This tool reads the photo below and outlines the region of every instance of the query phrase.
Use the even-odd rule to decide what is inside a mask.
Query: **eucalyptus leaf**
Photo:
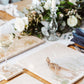
[[[58,7],[63,8],[64,6],[59,5]]]
[[[65,4],[65,1],[61,1],[60,4]]]
[[[75,5],[73,3],[69,2],[67,2],[67,4],[71,5]]]
[[[39,34],[36,36],[39,38],[41,38],[41,35]]]

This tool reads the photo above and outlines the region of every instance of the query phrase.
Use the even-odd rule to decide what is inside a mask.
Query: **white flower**
[[[17,31],[22,32],[24,29],[25,25],[24,21],[20,18],[16,18],[15,26],[16,30],[19,30]]]
[[[48,10],[50,9],[51,5],[51,0],[47,0],[47,1],[44,6],[45,9]]]
[[[39,6],[38,9],[39,10],[41,10],[41,12],[44,12],[43,7]]]
[[[71,16],[67,19],[67,24],[71,27],[73,27],[77,25],[78,23],[78,22],[77,18],[73,15]]]
[[[59,15],[62,19],[64,16],[61,12]]]
[[[38,13],[44,12],[42,5],[41,7],[41,2],[38,0],[33,0],[32,3],[31,8],[30,6],[30,10],[34,10]]]
[[[23,17],[25,18],[22,18],[24,22],[24,24],[28,26],[28,17]]]
[[[28,18],[26,17],[22,18],[16,18],[15,27],[15,29],[19,31],[20,32],[22,32],[25,28],[26,24],[28,27]]]
[[[76,5],[76,0],[69,0],[69,2],[74,3],[72,4]]]
[[[32,3],[32,4],[30,8],[31,10],[35,9],[39,7],[41,3],[39,0],[33,0]]]
[[[62,26],[66,26],[66,22],[64,20],[62,23]]]

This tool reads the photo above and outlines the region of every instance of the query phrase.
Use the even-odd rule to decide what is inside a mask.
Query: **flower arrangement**
[[[81,25],[81,21],[82,19],[80,15],[78,13],[76,2],[76,0],[72,0],[66,1],[68,0],[64,1],[61,1],[59,5],[58,4],[58,9],[57,13],[58,17],[57,16],[58,26],[58,31],[62,33],[65,33],[73,30],[73,28],[76,28],[80,26]],[[72,2],[71,3],[71,1],[72,1]]]
[[[42,37],[41,28],[43,25],[41,23],[42,19],[43,21],[43,16],[37,12],[36,11],[32,11],[31,13],[31,10],[28,14],[29,26],[28,24],[29,27],[27,28],[29,29],[24,31],[30,35],[34,35],[40,37]]]
[[[51,6],[52,0],[46,0],[40,1],[36,0],[35,2],[35,0],[32,2],[32,7],[31,5],[30,9],[27,9],[28,13],[29,14],[25,14],[26,18],[22,18],[21,20],[21,18],[17,18],[16,21],[15,26],[15,30],[16,28],[19,32],[28,34],[29,35],[36,35],[34,36],[42,37],[42,34],[41,29],[43,26],[42,21],[46,21],[50,22],[51,20],[50,16],[51,12]],[[80,26],[81,24],[82,19],[80,15],[79,15],[80,13],[78,11],[78,6],[76,0],[67,0],[59,2],[59,0],[58,0],[56,4],[56,6],[58,9],[56,13],[57,13],[57,17],[56,19],[58,24],[58,28],[57,32],[62,33],[60,34],[68,32],[73,30],[73,28],[76,28]]]
[[[25,17],[23,18],[16,18],[15,25],[15,30],[20,31],[18,32],[23,32],[23,31],[28,29],[28,22],[29,24],[28,19],[29,18]]]
[[[32,5],[30,9],[26,9],[27,12],[28,10],[28,14],[25,14],[26,17],[24,18],[16,18],[15,26],[15,30],[18,30],[23,36],[25,34],[32,35],[36,36],[40,38],[42,37],[42,34],[41,29],[43,26],[41,22],[43,19],[42,12],[44,12],[43,8],[42,7],[40,2],[39,1],[37,2],[37,0],[35,1],[36,3],[32,3]],[[38,6],[37,4],[38,2]]]

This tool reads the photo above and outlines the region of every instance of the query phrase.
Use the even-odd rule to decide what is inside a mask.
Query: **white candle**
[[[54,11],[56,7],[56,0],[52,0],[52,8],[51,6],[52,10],[53,11]]]

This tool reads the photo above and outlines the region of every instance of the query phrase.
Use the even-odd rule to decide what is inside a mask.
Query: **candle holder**
[[[56,32],[58,28],[58,25],[56,21],[57,13],[56,15],[57,7],[53,10],[51,7],[51,17],[50,15],[51,19],[51,22],[49,24],[49,31],[50,35],[48,39],[50,41],[54,41],[58,40],[58,37],[56,36]]]

